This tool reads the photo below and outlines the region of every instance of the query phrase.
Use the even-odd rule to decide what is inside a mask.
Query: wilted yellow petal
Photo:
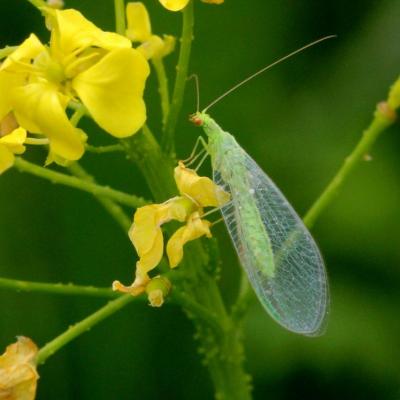
[[[19,337],[17,342],[8,346],[4,354],[0,358],[0,399],[11,400],[32,400],[35,398],[37,382],[39,375],[37,374],[35,360],[38,350],[36,345],[29,338],[23,337]]]
[[[0,143],[0,174],[1,174],[13,166],[14,162],[14,155],[12,151],[6,146]]]
[[[96,122],[105,130],[116,137],[127,137],[138,131],[143,125],[146,119],[146,109],[143,97],[145,82],[150,72],[148,64],[144,57],[136,49],[118,49],[111,52],[92,67],[78,75],[73,81],[72,85]]]
[[[0,119],[0,137],[7,135],[12,132],[19,127],[19,125],[16,119],[14,114],[10,111],[4,118]]]
[[[209,238],[212,236],[210,230],[211,223],[208,221],[200,219],[199,213],[195,212],[190,216],[188,221],[186,225],[178,229],[172,236],[168,242],[166,250],[171,268],[175,268],[181,261],[183,257],[183,246],[189,241],[197,239],[204,235]]]
[[[186,7],[186,6],[189,2],[189,0],[159,0],[162,5],[166,8],[171,11],[179,11]]]
[[[65,108],[66,100],[61,93],[58,92],[57,87],[48,83],[33,83],[19,88],[14,91],[13,101],[16,113],[18,119],[18,114],[23,115],[26,120],[31,120],[33,124],[38,126],[40,132],[49,138],[51,152],[68,160],[77,160],[83,155],[85,138],[83,132],[72,125],[65,114]]]
[[[137,42],[142,42],[146,41],[150,38],[151,34],[151,24],[148,12],[145,6],[142,2],[130,2],[127,4],[126,11],[127,25],[126,36],[131,40]]]
[[[160,205],[153,204],[138,208],[136,212],[135,212],[133,225],[129,231],[129,236],[139,255],[148,252],[153,246],[158,231],[161,231],[160,227],[161,223],[158,219],[158,210]]]
[[[186,168],[184,164],[181,161],[174,171],[174,175],[177,186],[180,193],[187,196],[192,199],[201,207],[209,207],[207,206],[219,207],[229,201],[230,197],[228,193],[224,191],[210,179],[207,177],[200,177],[193,169]]]

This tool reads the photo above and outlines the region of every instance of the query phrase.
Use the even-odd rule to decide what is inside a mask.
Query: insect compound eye
[[[198,126],[202,126],[203,124],[203,120],[197,116],[195,115],[191,115],[190,114],[189,119],[194,125]]]

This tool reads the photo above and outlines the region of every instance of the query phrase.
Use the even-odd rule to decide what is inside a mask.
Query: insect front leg
[[[208,145],[204,138],[200,135],[197,139],[193,149],[190,155],[187,159],[181,161],[187,166],[189,166],[196,162],[201,156],[200,165],[204,162],[205,159],[208,155]],[[202,149],[198,152],[197,151],[200,145],[201,145]],[[197,165],[196,170],[200,167],[198,166]]]

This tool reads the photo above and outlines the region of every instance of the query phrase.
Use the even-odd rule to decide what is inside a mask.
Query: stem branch
[[[177,73],[173,93],[170,111],[168,116],[163,138],[163,147],[167,154],[174,154],[174,136],[178,119],[182,106],[185,88],[187,79],[193,35],[194,19],[194,2],[191,0],[184,10],[183,13],[183,22],[181,44],[177,68]]]
[[[303,221],[307,227],[312,228],[315,222],[319,216],[332,201],[349,175],[372,147],[379,135],[395,121],[395,115],[394,111],[390,109],[386,102],[378,104],[372,121],[368,128],[364,131],[362,137],[349,156],[345,160],[342,166],[320,196],[311,207],[304,217]]]
[[[49,180],[54,183],[61,184],[91,193],[96,196],[104,196],[122,204],[135,208],[140,207],[146,204],[146,201],[142,198],[119,191],[106,186],[101,186],[91,182],[85,181],[76,177],[71,176],[42,167],[36,165],[16,156],[14,165],[20,172],[27,172],[33,175]]]
[[[51,356],[61,348],[77,337],[89,330],[95,325],[116,312],[134,300],[135,298],[130,295],[124,295],[112,301],[97,311],[81,321],[72,326],[66,331],[55,338],[40,349],[37,355],[37,364],[42,364]]]
[[[162,119],[162,123],[163,129],[165,129],[170,109],[170,98],[167,75],[165,69],[164,63],[162,58],[156,58],[152,60],[152,61],[157,77],[158,81],[159,91],[161,102]]]
[[[116,32],[121,35],[125,36],[126,31],[125,12],[125,7],[124,0],[114,0],[115,18],[116,28]]]
[[[110,288],[101,288],[90,286],[84,286],[71,284],[51,283],[34,282],[3,278],[0,278],[0,287],[24,292],[38,292],[63,295],[80,296],[113,298],[120,297],[120,294],[115,292]]]
[[[110,214],[126,233],[129,229],[131,225],[131,221],[122,208],[112,200],[106,197],[102,196],[96,196],[97,201],[103,206],[106,211]],[[96,184],[95,180],[91,175],[86,172],[84,168],[80,166],[77,161],[69,166],[69,169],[73,175],[87,182],[91,183]]]

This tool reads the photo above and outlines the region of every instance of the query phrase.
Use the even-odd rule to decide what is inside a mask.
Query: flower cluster
[[[102,31],[75,10],[57,10],[46,7],[47,22],[51,30],[50,44],[46,47],[33,33],[0,65],[0,122],[12,112],[19,126],[33,134],[41,135],[49,139],[50,152],[48,162],[56,161],[61,164],[78,159],[84,154],[86,134],[72,124],[66,112],[67,106],[73,101],[82,103],[98,125],[113,136],[120,138],[129,136],[140,130],[146,119],[146,110],[143,95],[146,79],[149,74],[149,66],[141,52],[132,48],[131,40],[118,34]],[[7,144],[8,151],[2,146],[0,151],[3,169],[12,162],[12,153],[21,152],[21,147],[13,150]]]
[[[204,236],[211,237],[210,227],[211,223],[203,218],[205,207],[219,207],[227,202],[230,198],[229,194],[207,177],[201,177],[193,170],[186,167],[181,161],[178,165],[175,169],[174,175],[180,196],[172,198],[161,204],[153,204],[138,208],[134,216],[133,224],[129,232],[129,236],[139,256],[139,260],[136,265],[136,275],[133,284],[127,287],[116,280],[113,284],[113,289],[137,295],[143,292],[151,280],[148,273],[160,263],[164,250],[164,240],[161,225],[173,220],[186,223],[170,237],[166,247],[166,251],[171,269],[176,267],[183,259],[183,248],[186,243]]]

